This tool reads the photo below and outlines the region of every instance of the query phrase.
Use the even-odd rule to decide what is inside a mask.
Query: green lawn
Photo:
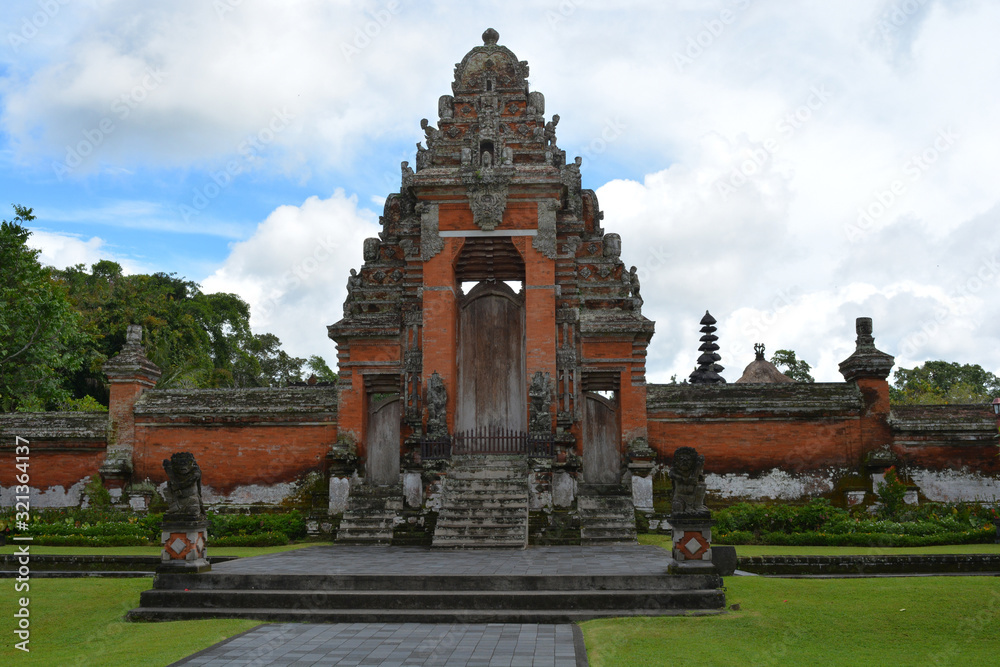
[[[846,580],[798,580],[733,577],[726,579],[728,603],[739,603],[742,609],[721,616],[672,618],[603,619],[582,624],[592,666],[701,665],[785,664],[805,665],[924,664],[965,665],[994,664],[1000,652],[1000,577],[935,577]],[[16,598],[12,591],[0,596],[0,617],[4,625],[0,665],[106,665],[163,666],[256,625],[253,621],[218,620],[159,623],[124,623],[123,613],[138,605],[139,593],[152,585],[149,578],[136,579],[37,579],[31,581],[31,652],[27,655],[13,648],[12,624]]]
[[[738,556],[789,555],[848,555],[852,554],[865,555],[920,554],[985,554],[1000,553],[1000,544],[968,544],[964,545],[947,545],[923,547],[873,547],[869,548],[849,546],[841,547],[806,546],[781,546],[737,545],[736,548]],[[671,549],[671,539],[669,535],[649,534],[641,534],[638,539],[641,544],[650,544],[667,549]]]
[[[728,604],[740,603],[741,609],[722,616],[673,618],[607,619],[582,623],[591,667],[674,665],[951,665],[995,665],[1000,654],[1000,577],[946,577],[828,580],[799,580],[732,577],[726,579]]]
[[[125,665],[131,667],[160,666],[168,664],[257,625],[255,621],[219,620],[154,623],[127,623],[122,620],[125,612],[138,606],[140,592],[151,588],[152,578],[133,579],[32,579],[29,593],[13,594],[13,580],[5,580],[4,592],[0,597],[0,634],[3,638],[0,650],[0,665],[90,666]],[[30,598],[30,654],[13,648],[18,639],[12,633],[16,598],[22,595]]]

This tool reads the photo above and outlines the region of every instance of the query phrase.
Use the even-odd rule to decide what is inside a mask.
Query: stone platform
[[[142,593],[140,607],[129,612],[129,620],[150,621],[207,618],[242,618],[266,621],[333,622],[510,623],[565,623],[610,616],[646,616],[717,613],[726,607],[721,577],[714,574],[672,576],[666,573],[673,561],[668,552],[656,547],[642,545],[535,547],[523,550],[485,549],[470,551],[443,551],[417,547],[369,547],[326,545],[221,563],[203,574],[157,574],[153,589]]]

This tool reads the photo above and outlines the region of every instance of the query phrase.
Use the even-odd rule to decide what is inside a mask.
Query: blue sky
[[[1000,373],[1000,224],[1000,185],[994,164],[1000,145],[1000,52],[992,45],[1000,27],[1000,6],[984,0],[859,0],[834,3],[716,2],[446,2],[17,0],[6,3],[0,34],[0,201],[34,206],[33,242],[53,266],[114,259],[131,271],[174,271],[212,290],[237,292],[252,305],[254,328],[278,334],[292,353],[336,358],[324,327],[340,318],[348,270],[361,264],[361,240],[374,234],[385,195],[399,188],[399,161],[413,161],[421,117],[435,122],[438,96],[449,92],[453,67],[489,27],[531,68],[530,85],[546,95],[546,115],[560,114],[559,147],[584,158],[583,184],[598,191],[607,230],[622,234],[624,259],[641,270],[646,315],[658,323],[648,363],[653,382],[689,374],[697,355],[698,320],[707,308],[718,318],[725,375],[732,382],[753,358],[753,343],[796,350],[821,380],[838,381],[837,364],[853,350],[855,316],[874,317],[876,344],[907,368],[932,358],[979,364]]]

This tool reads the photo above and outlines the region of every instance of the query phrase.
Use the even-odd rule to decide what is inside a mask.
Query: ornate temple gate
[[[458,383],[455,432],[462,433],[484,428],[503,429],[516,432],[527,432],[527,380],[525,354],[525,317],[524,294],[515,294],[504,282],[480,282],[459,304]]]
[[[371,401],[369,414],[366,468],[366,478],[369,484],[377,486],[385,486],[398,484],[400,471],[400,435],[401,403],[398,393],[379,401]]]
[[[586,392],[584,403],[583,440],[583,468],[584,482],[590,484],[617,484],[621,482],[621,459],[619,447],[620,436],[616,409],[614,403],[598,394]]]

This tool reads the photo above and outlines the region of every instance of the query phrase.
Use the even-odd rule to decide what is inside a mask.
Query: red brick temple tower
[[[557,114],[546,121],[544,95],[528,89],[528,65],[498,43],[498,33],[491,28],[455,68],[452,94],[439,98],[437,126],[422,120],[426,147],[418,143],[415,170],[403,161],[400,191],[387,196],[379,237],[365,240],[361,270],[351,270],[343,319],[328,328],[339,349],[338,431],[364,464],[363,483],[353,485],[339,540],[388,543],[402,505],[440,507],[434,543],[446,546],[524,545],[530,509],[570,507],[578,513],[583,542],[635,540],[628,467],[652,456],[647,446],[645,355],[655,325],[641,314],[638,277],[620,261],[621,238],[602,229],[602,215],[594,191],[581,188],[580,157],[569,163],[556,141]],[[462,492],[502,476],[495,497],[511,500],[503,513],[473,506]]]

